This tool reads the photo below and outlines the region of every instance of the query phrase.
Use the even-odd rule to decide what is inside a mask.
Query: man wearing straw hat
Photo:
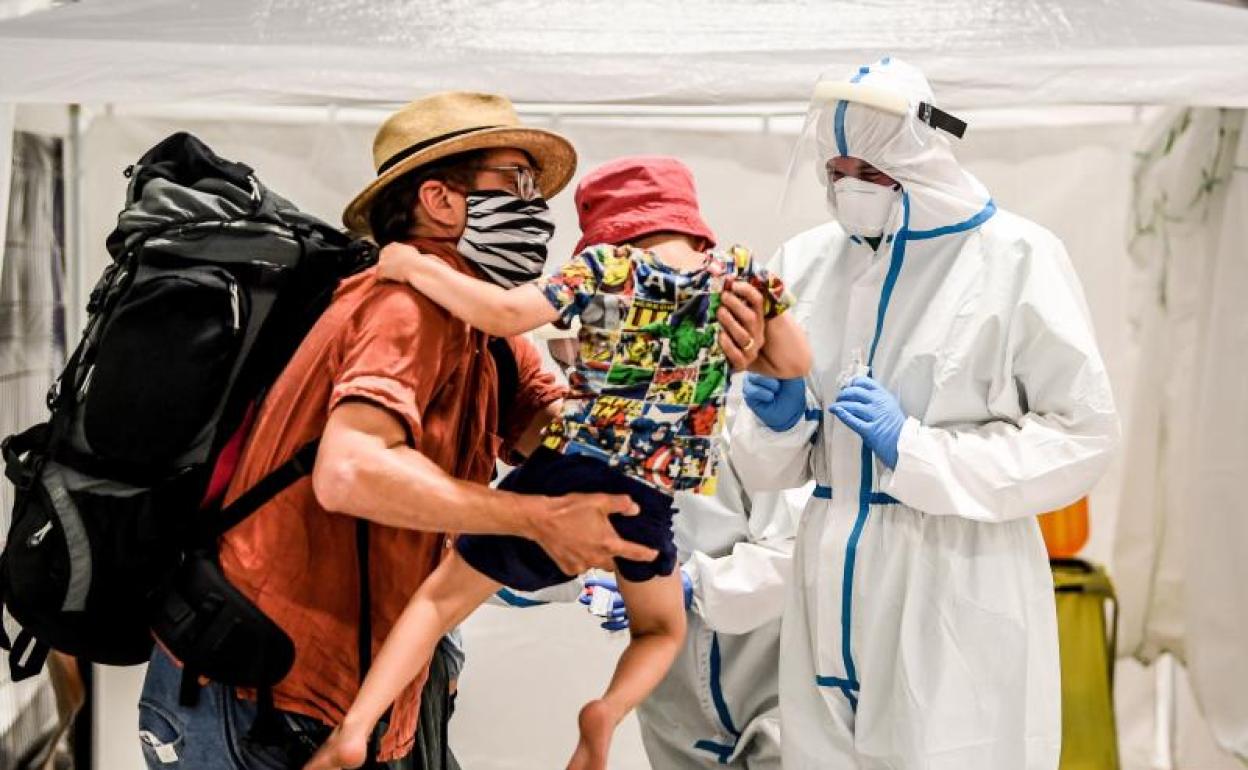
[[[154,653],[140,705],[140,733],[148,765],[238,770],[300,766],[343,715],[375,650],[411,595],[438,563],[453,532],[516,534],[538,541],[568,574],[610,564],[615,556],[642,561],[654,558],[653,550],[618,538],[607,516],[636,511],[629,497],[595,494],[543,498],[491,490],[487,486],[500,444],[522,453],[535,446],[540,429],[557,410],[561,392],[529,343],[517,338],[494,343],[402,284],[379,282],[371,269],[346,280],[265,401],[228,494],[236,497],[310,440],[321,437],[314,471],[229,533],[220,544],[225,575],[295,640],[295,666],[271,693],[282,730],[251,730],[258,708],[252,696],[210,683],[192,707],[179,703],[179,670],[163,651]],[[377,178],[345,208],[344,223],[380,243],[405,240],[461,271],[509,286],[540,275],[553,225],[543,197],[556,195],[571,179],[577,158],[569,142],[558,134],[521,125],[510,103],[502,97],[452,91],[413,102],[389,117],[373,142]],[[440,655],[395,703],[376,755],[384,762],[404,759],[427,770],[455,766],[445,746],[446,693],[452,673]],[[747,366],[762,345],[761,298],[732,303],[725,348],[735,366]],[[498,402],[499,356],[514,366],[516,390]]]

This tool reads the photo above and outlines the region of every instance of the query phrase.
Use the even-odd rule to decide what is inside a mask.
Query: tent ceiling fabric
[[[889,53],[925,68],[944,104],[955,107],[1093,103],[1248,105],[1248,10],[1192,0],[896,0],[687,0],[678,4],[660,0],[444,0],[84,0],[0,23],[0,102],[141,102],[182,100],[309,104],[405,101],[421,93],[453,87],[500,91],[521,102],[651,104],[727,104],[805,101],[820,72],[839,72]]]

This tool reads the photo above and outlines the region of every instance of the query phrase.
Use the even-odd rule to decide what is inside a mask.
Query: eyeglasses
[[[538,184],[535,170],[528,166],[511,164],[513,165],[484,165],[472,166],[473,170],[482,171],[492,171],[502,174],[513,174],[511,191],[518,195],[523,201],[531,201],[542,196],[542,193]]]

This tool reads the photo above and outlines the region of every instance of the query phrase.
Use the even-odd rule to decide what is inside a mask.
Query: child
[[[699,214],[691,172],[673,158],[636,157],[614,161],[589,174],[577,189],[576,202],[584,234],[576,256],[555,275],[508,290],[467,276],[405,244],[391,244],[382,251],[379,275],[408,283],[472,326],[500,338],[523,333],[551,322],[566,324],[580,316],[580,350],[563,416],[546,429],[542,446],[499,486],[518,493],[564,494],[573,490],[630,494],[642,512],[636,517],[611,517],[620,536],[657,549],[659,556],[650,563],[616,560],[619,587],[629,610],[631,640],[603,697],[584,706],[579,715],[580,738],[568,770],[604,770],[614,727],[660,682],[682,646],[684,634],[683,592],[676,565],[671,526],[673,492],[712,489],[728,368],[720,343],[717,316],[721,292],[734,280],[747,281],[763,292],[766,335],[752,370],[782,379],[806,375],[811,356],[802,332],[785,312],[791,301],[779,280],[756,267],[748,251],[736,246],[723,255],[706,252],[715,240]],[[503,585],[530,591],[571,580],[536,543],[510,536],[460,536],[455,550],[419,589],[386,640],[345,719],[307,767],[311,770],[357,766],[364,758],[367,738],[389,704],[430,658],[439,639]]]

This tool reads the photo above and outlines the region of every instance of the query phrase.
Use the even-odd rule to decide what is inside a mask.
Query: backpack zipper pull
[[[27,541],[27,547],[38,547],[43,541],[52,528],[52,521],[47,521],[46,524],[30,536]]]
[[[240,302],[238,292],[238,288],[236,283],[230,282],[230,293],[233,329],[236,334],[241,329],[241,315]]]

